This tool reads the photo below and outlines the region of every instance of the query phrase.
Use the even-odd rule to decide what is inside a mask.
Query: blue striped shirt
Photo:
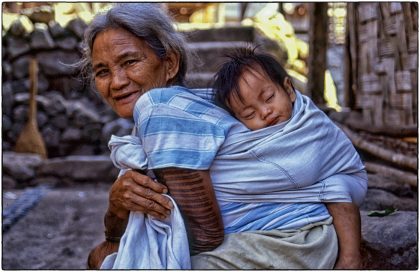
[[[169,88],[153,89],[143,95],[137,102],[133,113],[136,124],[136,130],[148,159],[148,169],[155,169],[174,167],[199,170],[211,170],[213,161],[226,139],[231,134],[247,131],[246,127],[226,112],[214,105],[211,101],[211,96],[203,93],[196,93],[186,88],[176,86]],[[315,222],[326,219],[330,216],[323,203],[254,203],[228,202],[217,197],[225,227],[225,232],[229,233],[256,230],[285,229],[296,229]]]

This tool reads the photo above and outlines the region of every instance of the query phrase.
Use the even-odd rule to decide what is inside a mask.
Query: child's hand
[[[358,270],[362,269],[362,260],[360,252],[358,252],[354,254],[341,254],[339,255],[336,263],[334,269],[342,269],[347,270],[351,269]]]

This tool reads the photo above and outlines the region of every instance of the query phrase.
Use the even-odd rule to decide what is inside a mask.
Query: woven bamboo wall
[[[390,2],[348,3],[348,43],[350,55],[350,74],[348,84],[353,96],[353,109],[362,111],[365,122],[374,126],[408,126],[417,124],[418,66],[418,4],[413,2]]]

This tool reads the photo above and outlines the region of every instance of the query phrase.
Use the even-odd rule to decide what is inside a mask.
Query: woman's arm
[[[213,250],[223,242],[224,236],[224,228],[222,219],[219,208],[212,185],[209,171],[192,170],[176,168],[168,168],[164,169],[154,170],[155,174],[160,182],[164,183],[168,187],[170,195],[174,198],[180,210],[184,217],[187,229],[189,231],[191,242],[191,254],[194,255],[201,252]]]

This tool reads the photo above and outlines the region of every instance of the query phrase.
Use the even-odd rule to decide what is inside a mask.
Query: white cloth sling
[[[181,214],[175,202],[172,198],[168,196],[173,201],[174,207],[170,215],[167,219],[163,220],[156,219],[150,216],[146,216],[142,213],[138,212],[131,212],[129,218],[126,230],[120,242],[118,252],[112,254],[107,256],[102,264],[101,269],[191,269],[190,255],[187,235]]]

